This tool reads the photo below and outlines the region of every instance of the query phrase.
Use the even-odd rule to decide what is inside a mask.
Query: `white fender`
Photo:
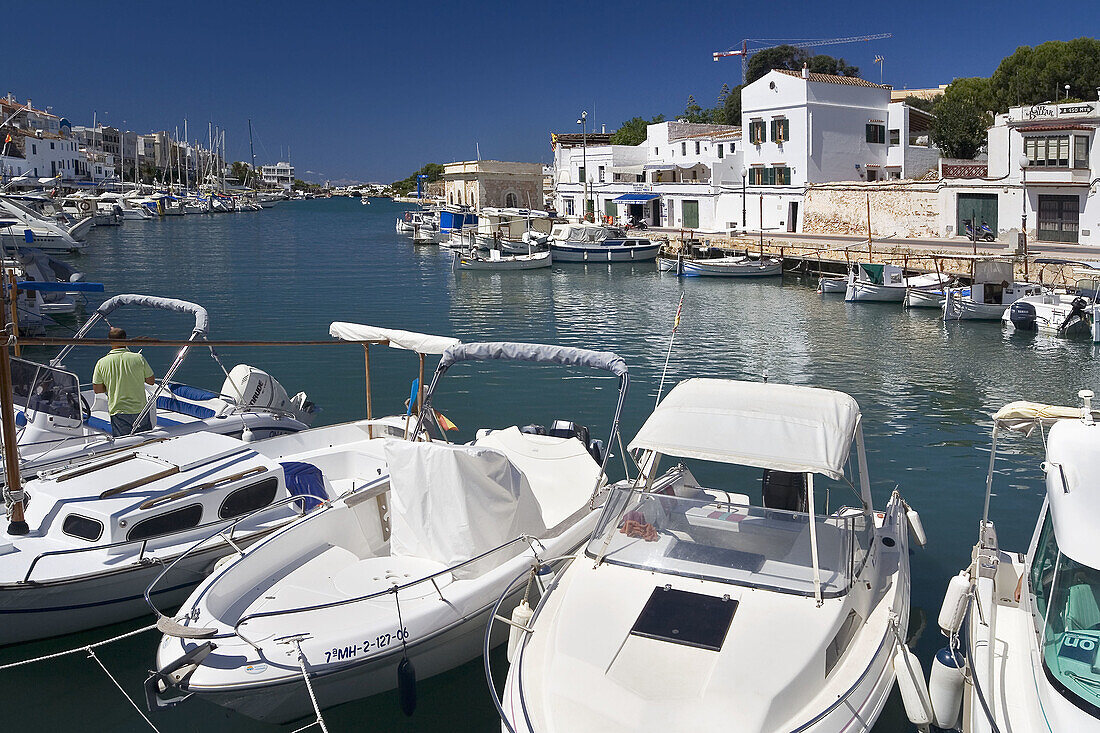
[[[893,657],[893,665],[907,716],[914,725],[925,726],[931,723],[932,719],[931,713],[932,708],[919,659],[906,647],[900,645]]]
[[[953,577],[949,583],[938,618],[938,624],[945,634],[951,635],[958,632],[961,626],[966,608],[967,598],[970,586],[970,580],[968,571],[962,571]]]
[[[232,553],[222,557],[215,561],[211,567],[210,574],[214,574],[221,570],[225,566],[239,558],[241,554],[237,552]]]
[[[508,663],[512,663],[516,651],[524,633],[526,633],[522,627],[527,627],[533,615],[533,610],[525,599],[515,607],[511,615],[511,620],[514,625],[510,626],[507,654]]]
[[[948,648],[938,650],[933,661],[929,684],[929,694],[932,706],[934,726],[948,730],[954,730],[960,713],[964,684],[964,676],[961,661]]]
[[[927,539],[921,520],[918,513],[915,509],[908,508],[906,514],[909,528],[911,535],[916,542],[922,547],[926,546]]]

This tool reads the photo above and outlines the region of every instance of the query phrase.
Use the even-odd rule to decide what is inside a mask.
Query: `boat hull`
[[[761,263],[752,260],[735,262],[726,262],[699,260],[684,260],[683,265],[683,276],[719,277],[765,277],[782,275],[782,266],[780,262],[772,260]]]
[[[943,308],[945,297],[943,293],[939,291],[914,289],[910,288],[905,292],[904,305],[908,308],[918,308],[941,309]]]
[[[966,296],[953,292],[949,292],[944,301],[944,320],[977,320],[1000,321],[1009,307],[1002,304],[995,304],[979,303]]]
[[[905,296],[906,288],[900,285],[879,285],[862,281],[856,280],[847,282],[845,296],[845,302],[902,302]]]
[[[511,257],[505,257],[496,260],[475,258],[467,255],[456,255],[458,269],[463,270],[492,271],[509,271],[538,269],[550,267],[552,263],[552,257],[550,253],[543,253],[534,255],[522,255]]]
[[[819,279],[818,292],[824,294],[841,294],[845,293],[848,285],[848,277],[823,277]]]
[[[596,263],[641,262],[652,261],[657,258],[660,248],[660,244],[654,244],[631,246],[611,246],[551,243],[554,263]]]

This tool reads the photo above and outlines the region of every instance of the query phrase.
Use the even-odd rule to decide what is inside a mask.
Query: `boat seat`
[[[1097,602],[1095,592],[1091,585],[1084,583],[1080,583],[1069,587],[1064,623],[1067,630],[1087,630],[1100,626],[1100,606]]]
[[[806,512],[808,508],[808,493],[807,478],[805,474],[765,469],[762,478],[762,494],[763,504],[766,508],[797,512]]]
[[[313,464],[302,462],[287,461],[280,464],[283,468],[286,486],[289,494],[293,496],[303,496],[302,501],[294,503],[295,507],[304,512],[310,511],[329,498],[324,485],[324,478],[320,469]]]

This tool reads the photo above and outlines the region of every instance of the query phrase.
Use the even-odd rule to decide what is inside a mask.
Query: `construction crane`
[[[790,45],[800,48],[806,48],[822,46],[843,44],[883,39],[892,37],[892,33],[881,33],[876,34],[830,39],[744,39],[741,44],[741,48],[712,53],[715,62],[724,57],[741,56],[742,74],[741,80],[743,85],[746,76],[748,59],[751,54],[783,45]],[[773,44],[749,49],[749,44],[766,43]]]

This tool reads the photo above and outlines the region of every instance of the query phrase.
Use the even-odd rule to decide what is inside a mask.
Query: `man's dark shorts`
[[[151,419],[147,413],[138,425],[136,431],[134,429],[135,422],[138,418],[138,414],[130,414],[120,413],[111,415],[111,420],[112,434],[116,437],[120,437],[128,435],[133,432],[143,432],[152,430]]]

